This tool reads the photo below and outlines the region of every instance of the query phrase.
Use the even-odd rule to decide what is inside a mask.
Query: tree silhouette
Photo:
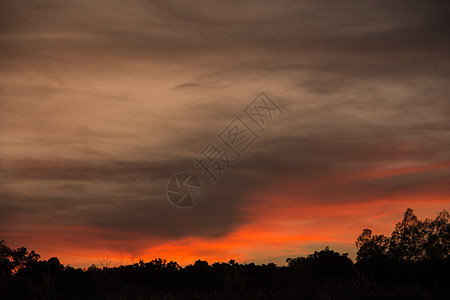
[[[357,256],[357,261],[368,260],[380,259],[387,255],[388,250],[389,246],[389,238],[383,235],[372,235],[372,231],[369,229],[364,229],[361,235],[357,238],[356,245],[358,249]]]
[[[341,254],[332,250],[331,251],[328,246],[324,248],[326,249],[319,251],[321,252],[316,251],[312,254],[308,255],[307,257],[287,258],[286,261],[289,267],[300,269],[305,272],[309,274],[313,278],[322,278],[344,276],[350,274],[352,271],[352,267],[353,263],[348,257],[348,253]]]
[[[414,214],[413,209],[407,209],[402,220],[396,224],[391,236],[374,235],[370,229],[364,229],[356,241],[357,250],[357,263],[353,264],[347,253],[341,254],[326,247],[307,256],[287,259],[287,266],[278,266],[273,263],[258,265],[251,263],[240,264],[234,260],[210,264],[206,261],[199,260],[182,268],[177,262],[158,258],[148,262],[141,259],[138,263],[123,266],[111,267],[109,257],[100,261],[101,267],[94,265],[85,269],[63,266],[56,257],[41,261],[38,254],[23,247],[15,249],[9,248],[4,241],[0,241],[0,299],[186,299],[450,299],[450,287],[449,226],[449,214],[445,210],[437,214],[435,219],[421,221]]]
[[[408,208],[404,214],[403,220],[397,223],[390,237],[382,235],[372,235],[371,229],[364,229],[356,242],[357,250],[357,261],[364,261],[384,259],[391,259],[397,261],[406,261],[417,262],[438,259],[444,259],[449,256],[450,246],[450,232],[449,213],[445,210],[439,212],[434,220],[427,219],[423,221],[419,220],[415,215],[413,210]]]
[[[36,254],[34,250],[28,253],[28,249],[24,247],[18,248],[16,250],[9,248],[4,240],[0,240],[0,276],[2,277],[7,276],[13,273],[15,273],[20,269],[30,264],[38,261],[41,255]]]

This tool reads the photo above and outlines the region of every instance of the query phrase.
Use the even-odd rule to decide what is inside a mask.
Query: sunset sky
[[[390,234],[407,208],[413,208],[420,219],[434,218],[437,212],[450,208],[450,3],[446,1],[403,0],[399,1],[212,1],[25,0],[0,2],[0,238],[13,248],[24,246],[37,252],[44,260],[56,255],[62,263],[84,268],[109,255],[115,265],[160,257],[186,264],[201,260],[284,264],[287,257],[305,256],[326,246],[355,258],[355,240],[365,227],[379,234]],[[214,185],[195,165],[193,158],[211,141],[217,141],[221,132],[238,116],[259,136],[223,175]],[[171,177],[180,172],[192,173],[202,182],[203,196],[193,208],[179,209],[170,203],[165,190]],[[263,91],[284,111],[261,131],[246,115],[243,110]]]

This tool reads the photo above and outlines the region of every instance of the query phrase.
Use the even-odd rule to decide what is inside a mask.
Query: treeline
[[[56,257],[40,261],[40,256],[33,251],[28,252],[26,248],[10,249],[4,241],[0,241],[0,299],[450,299],[450,231],[449,214],[445,210],[436,215],[436,219],[420,221],[411,209],[405,212],[403,220],[397,223],[391,236],[375,235],[368,229],[364,229],[356,241],[357,253],[356,264],[349,258],[347,253],[342,254],[326,248],[305,257],[287,258],[287,266],[277,266],[273,263],[260,265],[251,264],[240,264],[232,260],[227,263],[214,263],[198,260],[192,265],[181,267],[175,262],[158,259],[148,262],[141,261],[136,264],[111,268],[92,266],[86,269],[74,268],[62,265]]]

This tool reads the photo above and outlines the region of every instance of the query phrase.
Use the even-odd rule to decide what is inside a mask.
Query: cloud
[[[202,87],[198,84],[192,83],[183,83],[185,84],[180,84],[174,87],[174,89],[180,89],[193,88],[197,88]]]
[[[3,96],[0,102],[0,189],[0,233],[18,243],[33,241],[36,246],[70,255],[68,248],[87,243],[98,251],[106,246],[119,251],[125,244],[135,252],[170,249],[179,254],[185,244],[192,243],[189,256],[206,255],[194,247],[206,246],[209,257],[219,257],[214,246],[241,257],[263,255],[242,238],[251,236],[265,221],[281,228],[272,231],[261,228],[256,236],[261,240],[266,233],[276,245],[283,240],[283,220],[316,225],[319,219],[330,227],[345,221],[342,229],[361,226],[369,216],[354,217],[381,199],[401,199],[401,205],[408,206],[407,198],[418,205],[431,201],[437,207],[448,206],[449,117],[450,113],[448,78],[450,73],[448,33],[450,29],[448,1],[353,1],[342,3],[330,1],[280,1],[275,3],[199,1],[193,2],[109,1],[86,1],[4,2],[0,4],[0,90]],[[254,127],[242,111],[260,91],[267,91],[286,112],[268,127],[216,185],[210,184],[192,159],[238,115]],[[170,176],[181,171],[192,172],[202,179],[206,191],[198,206],[190,210],[177,210],[167,201],[165,188]],[[302,246],[292,241],[303,239],[288,229],[292,244],[286,243],[286,247],[311,247],[330,237],[318,229],[301,233],[312,238]],[[337,211],[341,205],[347,209],[328,222],[316,215]],[[379,205],[378,215],[391,214]],[[350,232],[338,241],[343,244],[350,238]],[[35,234],[46,238],[41,243]]]

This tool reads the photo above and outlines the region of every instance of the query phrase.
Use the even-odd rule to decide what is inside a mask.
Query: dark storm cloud
[[[274,181],[299,181],[299,201],[313,201],[300,193],[305,189],[317,203],[369,201],[374,198],[422,188],[448,192],[448,168],[380,178],[354,178],[342,183],[333,179],[385,165],[394,168],[397,161],[430,164],[450,160],[449,126],[450,108],[448,80],[450,74],[449,1],[285,1],[271,2],[249,1],[218,2],[154,1],[130,1],[125,5],[117,1],[3,1],[0,5],[0,67],[5,75],[19,74],[13,79],[0,83],[6,99],[0,102],[4,124],[10,133],[4,140],[8,147],[15,147],[22,142],[28,148],[47,147],[33,157],[10,150],[1,162],[0,183],[5,191],[0,201],[0,226],[13,229],[18,219],[51,226],[57,221],[63,224],[84,224],[121,233],[133,232],[141,236],[155,236],[169,239],[190,236],[213,237],[227,234],[250,220],[243,209],[253,203],[250,196],[270,188]],[[179,210],[171,206],[165,196],[166,181],[179,170],[192,170],[201,176],[192,159],[251,99],[246,95],[254,95],[267,84],[286,113],[245,154],[217,185],[208,185],[200,204],[191,210]],[[106,126],[109,130],[94,129],[86,125],[64,124],[66,110]],[[151,91],[160,88],[164,97],[146,99],[146,94],[137,88]],[[166,111],[157,106],[169,106],[176,95],[183,105]],[[126,87],[116,92],[108,90],[123,83]],[[101,118],[112,113],[119,115],[110,121]],[[30,107],[34,98],[39,99],[39,108]],[[119,154],[107,152],[125,146]],[[32,123],[35,113],[44,117]],[[168,82],[162,87],[152,79]],[[113,243],[117,235],[105,236]],[[116,126],[124,123],[130,130]],[[91,87],[83,85],[94,79]],[[26,104],[13,106],[24,99]]]
[[[235,182],[233,190],[227,187],[215,186],[206,191],[202,205],[188,211],[176,209],[167,201],[165,188],[168,179],[183,167],[183,161],[163,162],[159,167],[141,162],[131,163],[116,162],[105,165],[82,162],[45,162],[27,161],[14,164],[16,171],[11,172],[8,168],[4,169],[9,176],[3,176],[4,182],[19,180],[39,180],[31,187],[24,185],[21,193],[16,191],[2,194],[3,212],[11,216],[11,218],[2,219],[2,227],[7,228],[18,219],[39,222],[43,227],[56,223],[62,225],[84,224],[121,233],[132,232],[142,237],[157,237],[161,239],[181,238],[187,236],[216,237],[228,233],[245,220],[238,210],[242,196],[248,188],[243,177],[239,178],[244,182]],[[47,182],[51,186],[44,192],[35,186],[41,181]],[[189,160],[190,165],[184,164],[188,170],[194,164]]]

